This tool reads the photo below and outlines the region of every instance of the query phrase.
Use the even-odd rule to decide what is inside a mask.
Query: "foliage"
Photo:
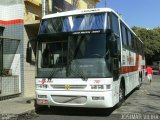
[[[156,60],[160,60],[160,28],[158,27],[153,29],[149,29],[137,27],[133,27],[132,29],[137,35],[144,43],[144,49],[147,63],[150,64],[154,61]]]

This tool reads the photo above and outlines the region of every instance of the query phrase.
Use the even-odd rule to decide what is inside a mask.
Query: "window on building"
[[[72,0],[72,2],[71,2],[74,8],[76,9],[78,6],[78,4],[79,0]]]

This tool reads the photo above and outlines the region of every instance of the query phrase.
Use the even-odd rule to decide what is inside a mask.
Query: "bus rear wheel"
[[[140,72],[139,75],[139,85],[135,88],[138,90],[139,90],[142,84],[142,72]]]

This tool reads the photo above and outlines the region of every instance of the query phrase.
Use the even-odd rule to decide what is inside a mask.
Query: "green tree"
[[[144,49],[146,58],[147,64],[151,64],[152,62],[156,60],[160,60],[160,28],[149,29],[137,27],[133,27],[132,29],[143,42],[144,44]]]

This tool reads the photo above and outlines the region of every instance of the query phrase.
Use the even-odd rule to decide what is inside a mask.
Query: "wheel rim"
[[[122,84],[119,91],[119,99],[121,102],[124,98],[124,90]]]

